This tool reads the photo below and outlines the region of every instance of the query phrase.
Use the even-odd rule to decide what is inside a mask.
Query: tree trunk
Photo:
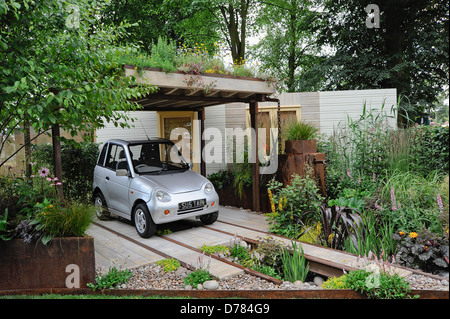
[[[56,186],[57,187],[59,199],[62,200],[64,199],[62,180],[63,180],[62,171],[61,148],[61,144],[59,139],[60,135],[60,128],[59,124],[54,124],[52,127],[52,141],[54,157],[54,162],[55,176],[61,184]]]

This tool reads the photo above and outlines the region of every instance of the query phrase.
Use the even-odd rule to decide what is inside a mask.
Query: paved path
[[[140,237],[131,223],[117,220],[102,221],[96,220],[86,233],[94,238],[97,266],[106,270],[112,266],[130,268],[141,266],[169,257],[174,257],[187,264],[196,267],[200,264],[209,264],[209,269],[212,274],[220,278],[226,278],[243,272],[243,270],[221,261],[204,256],[197,250],[203,245],[228,244],[233,237],[237,235],[256,240],[260,240],[269,235],[287,245],[291,244],[290,240],[269,234],[269,227],[265,216],[251,213],[238,209],[230,208],[221,206],[218,221],[206,227],[199,221],[193,218],[165,225],[158,225],[159,230],[170,229],[171,233],[162,237],[156,236],[146,239]],[[315,272],[325,274],[332,268],[339,271],[343,269],[353,270],[357,262],[357,256],[324,247],[302,243],[305,255],[310,262],[310,269]],[[398,269],[399,273],[404,276],[410,273],[406,270]],[[329,265],[323,267],[323,262]]]

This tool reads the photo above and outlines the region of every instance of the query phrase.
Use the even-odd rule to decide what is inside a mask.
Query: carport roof
[[[180,72],[170,73],[166,73],[156,69],[151,69],[145,68],[139,72],[134,66],[125,65],[125,76],[135,76],[138,83],[147,83],[159,87],[156,92],[136,101],[142,106],[144,110],[153,111],[199,110],[205,107],[222,104],[238,102],[248,103],[253,102],[262,102],[270,99],[269,97],[276,92],[273,85],[267,82],[262,79],[213,74],[190,75]]]

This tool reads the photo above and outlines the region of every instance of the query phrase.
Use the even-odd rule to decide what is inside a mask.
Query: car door
[[[117,169],[129,169],[125,150],[122,145],[111,143],[108,151],[108,155],[105,164],[106,169],[105,180],[105,198],[108,204],[108,207],[128,216],[130,215],[129,198],[129,190],[131,179],[129,176],[116,176]]]

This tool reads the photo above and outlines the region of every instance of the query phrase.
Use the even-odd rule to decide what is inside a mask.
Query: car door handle
[[[107,175],[105,178],[106,180],[110,180],[110,179]]]

